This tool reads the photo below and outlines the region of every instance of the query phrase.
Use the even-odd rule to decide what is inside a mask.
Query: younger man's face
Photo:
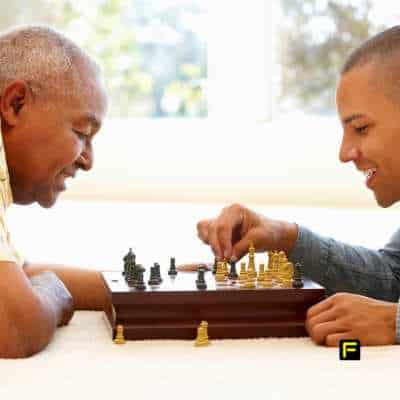
[[[398,105],[385,94],[383,84],[384,74],[374,65],[370,63],[360,67],[355,67],[343,75],[340,80],[337,91],[337,105],[339,116],[342,122],[343,130],[343,137],[339,157],[342,162],[353,162],[356,168],[364,173],[364,181],[367,187],[372,190],[379,205],[383,207],[387,207],[400,200],[400,97]]]

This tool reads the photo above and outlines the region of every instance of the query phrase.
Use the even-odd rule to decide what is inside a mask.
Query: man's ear
[[[29,87],[26,82],[19,80],[13,82],[5,88],[0,99],[0,106],[1,116],[3,120],[7,125],[11,126],[15,126],[19,121],[21,117],[21,111],[27,104],[33,100],[31,92]]]

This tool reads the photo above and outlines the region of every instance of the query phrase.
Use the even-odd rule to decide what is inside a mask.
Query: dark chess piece
[[[304,286],[304,282],[302,276],[302,264],[300,263],[295,263],[294,268],[294,273],[292,287],[295,288],[301,288]]]
[[[236,269],[236,262],[230,262],[230,269],[229,276],[228,274],[229,279],[233,280],[237,280],[239,277],[239,276]]]
[[[144,271],[142,270],[138,270],[137,273],[137,279],[135,285],[134,284],[135,289],[139,290],[143,290],[147,288],[146,287],[144,280]]]
[[[175,258],[172,257],[170,260],[170,267],[168,273],[168,275],[172,276],[176,276],[178,272],[176,269]]]
[[[133,285],[136,285],[139,279],[139,272],[142,272],[144,277],[145,268],[140,264],[133,264],[132,267],[134,272],[133,273]]]
[[[154,268],[156,273],[156,277],[158,281],[158,284],[161,284],[162,283],[162,279],[161,274],[160,267],[159,263],[154,263]]]
[[[207,287],[205,279],[205,269],[200,267],[198,270],[198,273],[196,283],[197,289],[206,289]]]
[[[218,261],[216,257],[214,259],[214,263],[212,273],[215,275],[217,271],[217,267]]]
[[[151,286],[156,286],[160,284],[159,277],[158,279],[157,272],[157,267],[155,266],[151,267],[150,268],[150,277],[148,283]]]
[[[125,275],[127,274],[127,270],[129,263],[135,265],[136,257],[134,253],[132,252],[132,248],[129,248],[129,252],[123,257],[124,267],[123,275]]]
[[[131,286],[135,284],[135,268],[131,263],[129,260],[126,264],[126,268],[125,279],[129,286]]]

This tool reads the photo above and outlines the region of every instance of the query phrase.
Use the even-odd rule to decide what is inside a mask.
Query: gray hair
[[[22,26],[0,34],[0,97],[8,84],[15,80],[23,80],[28,84],[34,95],[56,93],[67,95],[82,84],[82,77],[78,64],[87,66],[96,81],[99,76],[99,69],[95,62],[81,49],[68,38],[50,27],[38,26]]]

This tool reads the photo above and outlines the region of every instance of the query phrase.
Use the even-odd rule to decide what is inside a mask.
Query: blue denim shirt
[[[352,246],[314,233],[304,227],[299,227],[299,234],[294,247],[288,257],[291,262],[302,262],[304,275],[319,283],[325,287],[328,295],[338,292],[348,292],[358,294],[377,299],[398,303],[397,311],[396,340],[400,344],[400,229],[396,231],[383,249],[377,250],[368,249],[361,246]]]

